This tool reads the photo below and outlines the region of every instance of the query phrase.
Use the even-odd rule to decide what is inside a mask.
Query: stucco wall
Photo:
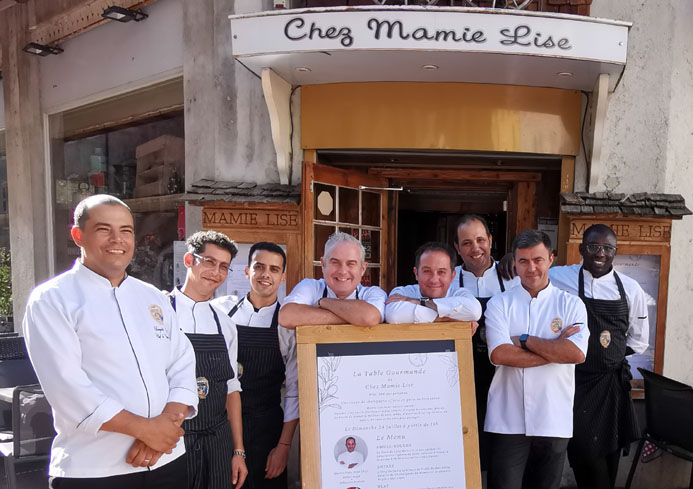
[[[608,190],[620,192],[662,192],[683,194],[689,207],[693,206],[693,191],[690,184],[693,180],[693,120],[691,116],[693,109],[693,54],[690,49],[693,39],[690,23],[693,18],[693,4],[674,0],[663,2],[644,2],[632,0],[613,2],[601,0],[593,3],[591,15],[634,22],[630,34],[627,66],[621,83],[609,100],[604,141],[604,161],[597,188],[591,191]],[[681,264],[690,262],[688,255],[692,245],[693,218],[674,222],[672,234],[672,264],[670,272],[668,310],[664,364],[666,375],[693,384],[693,360],[689,353],[693,347],[693,305],[689,299],[693,288],[693,268]]]
[[[268,112],[262,91],[261,80],[232,58],[229,15],[265,10],[271,7],[270,0],[216,0],[212,2],[203,0],[187,0],[184,5],[184,40],[185,46],[184,65],[186,135],[186,182],[193,182],[202,178],[211,178],[222,181],[248,181],[262,184],[279,182]]]

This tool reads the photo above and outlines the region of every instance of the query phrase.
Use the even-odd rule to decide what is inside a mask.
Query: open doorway
[[[493,239],[492,255],[498,260],[508,251],[515,236],[524,229],[537,228],[549,231],[555,244],[558,228],[561,157],[548,155],[490,154],[469,154],[438,151],[422,152],[338,150],[322,150],[317,152],[317,162],[304,177],[304,195],[312,195],[319,186],[311,187],[310,182],[322,182],[327,179],[334,185],[357,188],[362,192],[382,192],[382,221],[380,225],[380,257],[372,257],[382,274],[381,286],[385,289],[414,282],[413,268],[416,249],[426,241],[441,241],[452,245],[458,219],[465,214],[478,214],[487,220]],[[336,226],[332,221],[324,223],[316,213],[304,214],[309,231],[314,235],[320,225]],[[341,172],[336,179],[328,174],[334,171]],[[321,243],[314,243],[314,248],[319,249]]]

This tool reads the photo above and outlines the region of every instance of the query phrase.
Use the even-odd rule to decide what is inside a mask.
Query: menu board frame
[[[298,326],[297,331],[297,348],[299,379],[299,391],[302,487],[306,489],[322,489],[322,463],[319,418],[318,367],[317,345],[345,343],[362,344],[366,350],[369,343],[394,343],[450,340],[454,342],[458,369],[464,455],[466,489],[482,489],[478,447],[478,434],[471,339],[472,333],[470,322],[442,322],[414,324],[382,324],[370,327],[348,325]],[[366,369],[369,356],[364,354],[363,361]]]

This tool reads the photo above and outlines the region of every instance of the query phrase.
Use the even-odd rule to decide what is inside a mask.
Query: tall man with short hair
[[[377,286],[366,287],[359,283],[366,270],[365,251],[361,243],[348,233],[336,232],[329,237],[325,245],[324,255],[321,259],[323,279],[303,279],[286,298],[280,309],[279,318],[280,325],[293,329],[300,325],[349,324],[368,326],[381,323],[384,317],[384,304],[387,297],[386,293]]]
[[[475,388],[479,434],[479,445],[481,470],[488,470],[490,443],[488,435],[483,429],[486,414],[488,393],[495,370],[489,359],[486,337],[486,330],[483,314],[490,298],[520,284],[519,276],[506,281],[501,277],[500,270],[491,254],[493,239],[485,219],[479,215],[469,214],[462,217],[457,224],[454,240],[454,245],[463,262],[456,270],[456,278],[451,285],[451,289],[464,288],[477,298],[482,308],[482,315],[477,332],[472,338]]]
[[[49,474],[53,488],[120,488],[124,487],[181,488],[187,487],[185,447],[179,439],[183,436],[182,421],[196,413],[198,398],[195,383],[195,361],[192,347],[181,331],[168,300],[158,289],[125,274],[134,252],[134,221],[130,210],[120,199],[107,195],[95,195],[80,202],[75,210],[71,236],[82,252],[71,269],[36,287],[30,296],[24,320],[27,347],[36,372],[53,410],[57,435],[53,442]]]
[[[649,325],[647,317],[647,301],[645,293],[637,282],[624,274],[615,272],[613,262],[617,249],[616,235],[610,227],[597,223],[585,230],[580,248],[582,265],[554,267],[548,272],[553,285],[580,297],[586,306],[590,336],[586,361],[576,367],[576,384],[574,418],[574,435],[568,446],[568,457],[580,489],[614,489],[621,449],[640,437],[630,392],[630,367],[625,356],[643,352],[648,348]]]
[[[184,422],[185,444],[188,454],[188,488],[193,489],[226,489],[232,486],[242,487],[247,474],[242,429],[240,387],[237,364],[238,342],[235,324],[224,312],[211,303],[215,291],[226,279],[231,263],[237,252],[237,246],[225,235],[215,231],[200,231],[191,235],[186,242],[187,252],[183,258],[186,269],[186,278],[182,287],[173,289],[169,296],[170,303],[176,313],[180,327],[193,345],[196,360],[197,391],[199,399],[198,417]]]
[[[559,489],[568,442],[573,434],[573,399],[575,388],[575,364],[584,362],[589,336],[585,306],[580,299],[553,286],[549,281],[548,270],[553,260],[550,238],[541,231],[529,230],[519,234],[513,242],[514,263],[522,285],[495,296],[489,301],[486,313],[487,342],[492,363],[498,366],[489,391],[485,430],[492,433],[489,478],[489,489]]]
[[[248,456],[247,460],[249,472],[245,487],[249,489],[287,489],[287,474],[286,467],[294,433],[299,420],[298,399],[298,379],[295,331],[277,325],[280,305],[277,299],[277,291],[286,278],[286,256],[282,247],[270,242],[258,242],[251,246],[245,271],[251,290],[244,298],[229,296],[218,299],[216,303],[237,323],[239,343],[239,364],[242,393],[244,442]],[[286,392],[283,411],[281,405],[281,388],[286,380]]]
[[[428,242],[418,248],[415,255],[414,273],[418,284],[398,287],[392,290],[386,302],[385,313],[387,323],[426,323],[442,321],[477,321],[481,315],[481,306],[471,293],[462,287],[452,292],[450,286],[455,277],[454,265],[456,258],[454,251],[447,244],[436,242]]]

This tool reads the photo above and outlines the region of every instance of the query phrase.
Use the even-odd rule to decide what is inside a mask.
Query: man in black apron
[[[583,260],[582,266],[553,267],[550,272],[551,281],[556,286],[579,296],[586,305],[590,335],[588,350],[585,362],[576,367],[576,385],[574,411],[574,435],[568,447],[568,457],[580,489],[614,489],[621,450],[640,436],[630,394],[630,369],[626,356],[647,350],[649,329],[648,325],[646,296],[637,282],[613,270],[612,262],[616,253],[616,235],[608,226],[597,224],[584,231],[580,252]]]
[[[210,303],[215,291],[224,281],[230,269],[230,263],[237,252],[235,244],[224,235],[214,231],[194,233],[187,241],[187,252],[184,257],[187,273],[184,285],[172,291],[169,298],[178,318],[179,325],[190,341],[195,351],[197,386],[199,401],[198,416],[183,423],[185,445],[188,456],[188,488],[193,489],[225,489],[242,486],[247,474],[241,419],[240,385],[236,375],[237,339],[235,325],[229,317]]]
[[[507,281],[503,279],[497,266],[491,255],[491,250],[493,239],[485,219],[477,215],[464,215],[458,223],[454,239],[454,246],[464,263],[456,268],[457,281],[451,285],[451,289],[464,288],[471,292],[481,304],[482,312],[477,331],[472,338],[475,388],[478,420],[481,470],[488,470],[488,464],[490,445],[488,436],[483,429],[486,413],[488,392],[496,368],[489,361],[484,317],[483,313],[490,298],[520,284],[519,276]]]
[[[242,298],[227,296],[215,302],[237,325],[239,345],[238,351],[239,376],[242,389],[241,395],[243,410],[243,438],[247,453],[248,477],[245,484],[245,489],[287,489],[287,462],[293,437],[298,421],[298,374],[297,370],[295,332],[278,326],[278,315],[280,304],[277,298],[278,287],[285,282],[286,256],[282,248],[271,242],[258,242],[251,247],[245,272],[250,284],[250,292]],[[286,379],[286,394],[283,411],[281,405],[281,388]]]

